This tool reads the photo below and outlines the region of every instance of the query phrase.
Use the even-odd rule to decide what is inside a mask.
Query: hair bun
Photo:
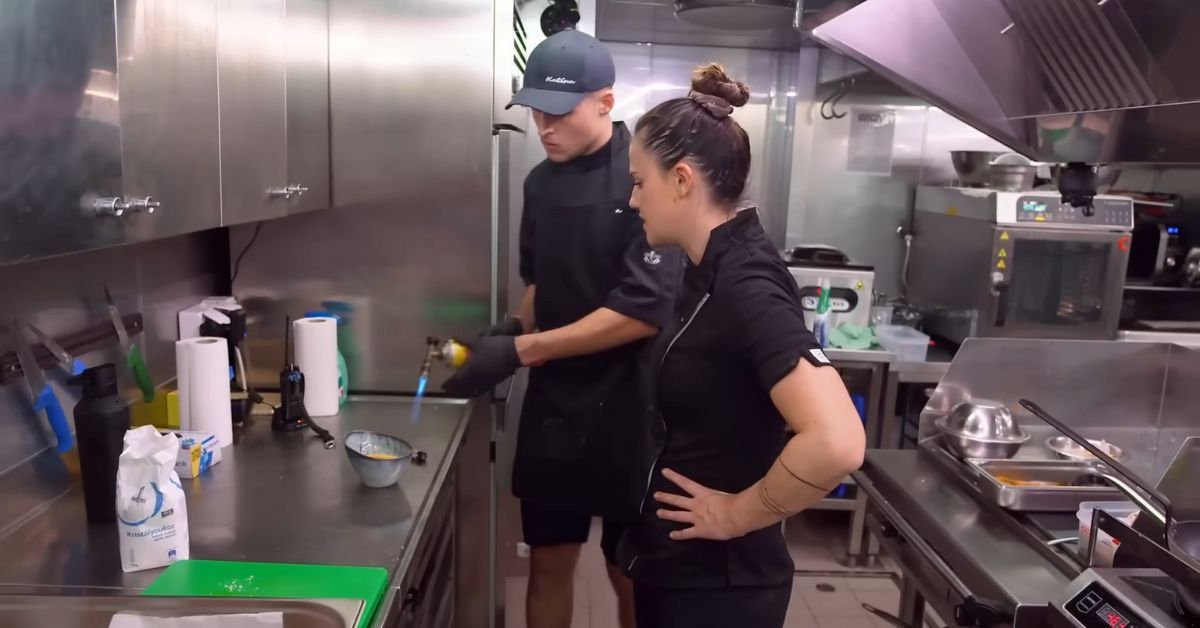
[[[710,63],[697,67],[693,72],[691,86],[693,92],[722,99],[732,107],[741,107],[748,102],[750,94],[748,86],[731,78],[720,64]]]

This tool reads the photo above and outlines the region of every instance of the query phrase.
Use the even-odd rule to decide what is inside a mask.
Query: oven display
[[[1023,199],[1021,203],[1023,211],[1028,212],[1044,213],[1048,207],[1045,202],[1033,200]]]
[[[1110,604],[1105,604],[1095,613],[1104,620],[1107,625],[1113,628],[1129,628],[1131,622],[1124,615],[1116,610]]]

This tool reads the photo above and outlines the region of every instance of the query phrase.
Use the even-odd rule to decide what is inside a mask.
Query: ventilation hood
[[[821,43],[850,57],[1006,145],[1034,159],[1054,162],[1200,164],[1200,0],[867,0],[815,28],[810,34]]]

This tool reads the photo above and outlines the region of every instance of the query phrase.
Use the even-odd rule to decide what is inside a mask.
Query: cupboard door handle
[[[161,203],[152,197],[147,196],[139,198],[131,198],[126,202],[128,212],[153,214],[156,209],[161,208]]]
[[[286,186],[282,187],[275,187],[267,189],[268,195],[272,198],[290,199],[294,192],[291,190],[291,186]]]
[[[91,208],[96,215],[121,217],[129,208],[129,204],[125,200],[120,197],[102,197],[91,200]]]
[[[298,184],[290,184],[285,188],[289,193],[298,196],[302,196],[305,192],[310,191],[308,187]]]

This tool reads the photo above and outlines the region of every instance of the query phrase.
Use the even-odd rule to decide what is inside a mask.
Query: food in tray
[[[1061,487],[1070,486],[1074,487],[1087,486],[1108,486],[1103,477],[1095,474],[1088,473],[1080,475],[1068,482],[1048,480],[1035,480],[1018,478],[1003,474],[993,474],[995,481],[1008,486],[1021,487]]]
[[[1065,484],[1057,481],[1029,480],[1021,479],[1001,474],[997,474],[993,476],[999,483],[1010,486],[1027,487],[1053,487],[1064,486]]]

